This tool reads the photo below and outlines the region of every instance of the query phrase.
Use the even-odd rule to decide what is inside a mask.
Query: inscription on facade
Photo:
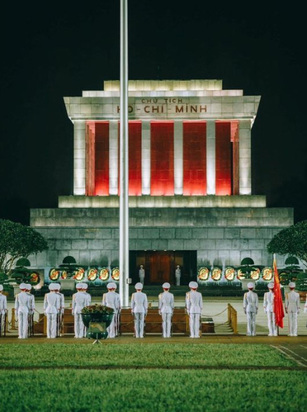
[[[157,115],[161,114],[162,115],[187,114],[187,113],[191,114],[195,113],[196,114],[207,113],[207,105],[203,104],[195,104],[183,101],[185,99],[175,98],[144,98],[134,104],[130,104],[128,107],[128,113],[130,114],[143,115],[141,114],[147,115],[148,114]],[[117,107],[117,113],[121,112],[119,104]]]

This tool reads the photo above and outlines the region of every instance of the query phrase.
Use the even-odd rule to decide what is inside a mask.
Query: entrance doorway
[[[181,270],[181,285],[187,285],[189,281],[195,278],[197,271],[197,251],[130,251],[129,259],[130,275],[133,283],[139,282],[139,278],[138,274],[140,265],[143,265],[145,272],[145,284],[150,285],[160,285],[165,282],[169,282],[172,286],[176,284],[175,277],[175,271],[178,264]]]

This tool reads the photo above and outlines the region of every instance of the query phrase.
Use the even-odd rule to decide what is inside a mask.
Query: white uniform
[[[289,336],[297,336],[297,315],[299,314],[300,306],[300,298],[299,293],[298,293],[293,290],[292,290],[288,293],[286,293],[285,300],[285,310],[288,315],[288,322]]]
[[[131,297],[131,310],[134,317],[135,334],[136,338],[143,338],[144,336],[144,320],[147,314],[148,307],[148,303],[147,296],[146,294],[140,291],[136,291],[138,292],[133,293]]]
[[[59,294],[53,291],[50,292],[45,294],[44,301],[44,311],[46,315],[47,319],[47,338],[56,338],[57,334],[57,318],[58,314],[60,311],[60,298]]]
[[[186,300],[185,298],[186,309],[189,316],[190,336],[192,338],[199,338],[200,336],[200,322],[203,305],[202,299],[202,295],[201,293],[196,291],[197,290],[190,290],[192,291],[186,293]]]
[[[113,317],[111,323],[107,329],[108,333],[108,338],[115,338],[118,333],[118,315],[121,309],[120,300],[119,294],[114,291],[107,291],[109,292],[103,294],[102,301],[102,305],[112,308],[114,311]]]
[[[143,267],[140,267],[139,272],[139,278],[141,283],[144,284],[145,276],[145,271]]]
[[[247,336],[255,336],[256,334],[256,315],[258,311],[258,294],[251,290],[248,290],[250,291],[244,293],[243,303],[243,307],[244,311],[247,316]]]
[[[30,311],[32,307],[31,303],[31,299],[28,293],[24,291],[21,291],[20,293],[16,295],[15,300],[15,309],[16,317],[18,320],[18,338],[23,339],[27,338],[28,336],[28,319],[29,311]]]
[[[35,298],[33,294],[32,295],[30,291],[31,289],[31,285],[26,285],[28,286],[28,290],[27,292],[29,296],[30,300],[30,306],[28,318],[28,324],[29,332],[30,336],[33,331],[32,326],[33,328],[33,320],[35,308]]]
[[[274,294],[271,290],[268,292],[264,293],[263,305],[265,313],[267,314],[267,315],[269,334],[268,336],[277,336],[277,329],[275,321],[274,304]]]
[[[4,335],[4,327],[5,327],[4,323],[5,315],[7,311],[7,297],[1,293],[0,294],[0,337],[3,333]]]
[[[168,339],[171,335],[171,330],[172,318],[174,306],[174,295],[168,291],[164,291],[164,292],[159,294],[159,314],[162,315],[162,323],[163,337]]]
[[[59,312],[57,316],[57,336],[62,336],[62,322],[64,314],[65,306],[65,299],[64,294],[60,292],[56,292],[57,296],[58,294],[60,298],[60,308]]]
[[[181,275],[181,271],[180,267],[177,267],[175,272],[176,284],[178,287],[180,284]]]
[[[82,309],[86,306],[89,306],[91,303],[91,296],[87,292],[79,291],[72,295],[72,313],[74,317],[74,324],[75,338],[81,338],[86,337],[86,328],[82,320],[82,316],[81,313]]]

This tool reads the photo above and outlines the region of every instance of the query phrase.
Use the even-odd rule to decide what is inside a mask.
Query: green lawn
[[[112,371],[62,370],[53,371],[49,370],[19,371],[0,371],[1,411],[5,412],[32,411],[108,411],[144,411],[149,412],[176,411],[180,412],[189,411],[281,411],[285,412],[289,411],[298,412],[305,410],[306,402],[306,373],[299,371],[290,371],[278,372],[274,371],[182,370],[116,370]]]
[[[0,345],[0,362],[1,366],[32,367],[76,366],[124,366],[173,367],[178,366],[182,367],[215,366],[272,366],[292,366],[296,364],[268,345],[244,344],[207,344],[203,345],[195,344],[124,344],[102,344],[96,345],[60,344],[47,344],[22,344]]]
[[[113,344],[89,345],[43,343],[39,345],[23,344],[10,344],[0,345],[0,412],[39,411],[58,412],[122,412],[131,411],[158,412],[229,411],[268,412],[287,411],[300,412],[306,410],[306,401],[307,373],[272,347],[264,344],[204,344]]]

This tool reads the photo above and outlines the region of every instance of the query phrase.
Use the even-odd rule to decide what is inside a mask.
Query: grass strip
[[[109,412],[122,411],[170,412],[201,411],[240,411],[256,412],[260,411],[273,412],[277,411],[296,412],[305,410],[306,402],[306,394],[307,374],[300,371],[227,371],[223,370],[207,371],[184,370],[179,372],[170,370],[155,371],[151,370],[115,371],[70,371],[66,370],[56,371],[0,371],[1,412],[52,411],[96,412],[105,411]]]
[[[0,345],[0,367],[63,367],[118,366],[135,367],[139,366],[146,367],[203,367],[208,366],[241,367],[288,367],[297,366],[295,362],[270,346],[265,344],[209,344],[203,345],[183,344],[141,344],[137,346],[133,344],[114,344],[92,345],[64,344],[43,344],[39,345],[23,344],[14,344],[10,345]]]

